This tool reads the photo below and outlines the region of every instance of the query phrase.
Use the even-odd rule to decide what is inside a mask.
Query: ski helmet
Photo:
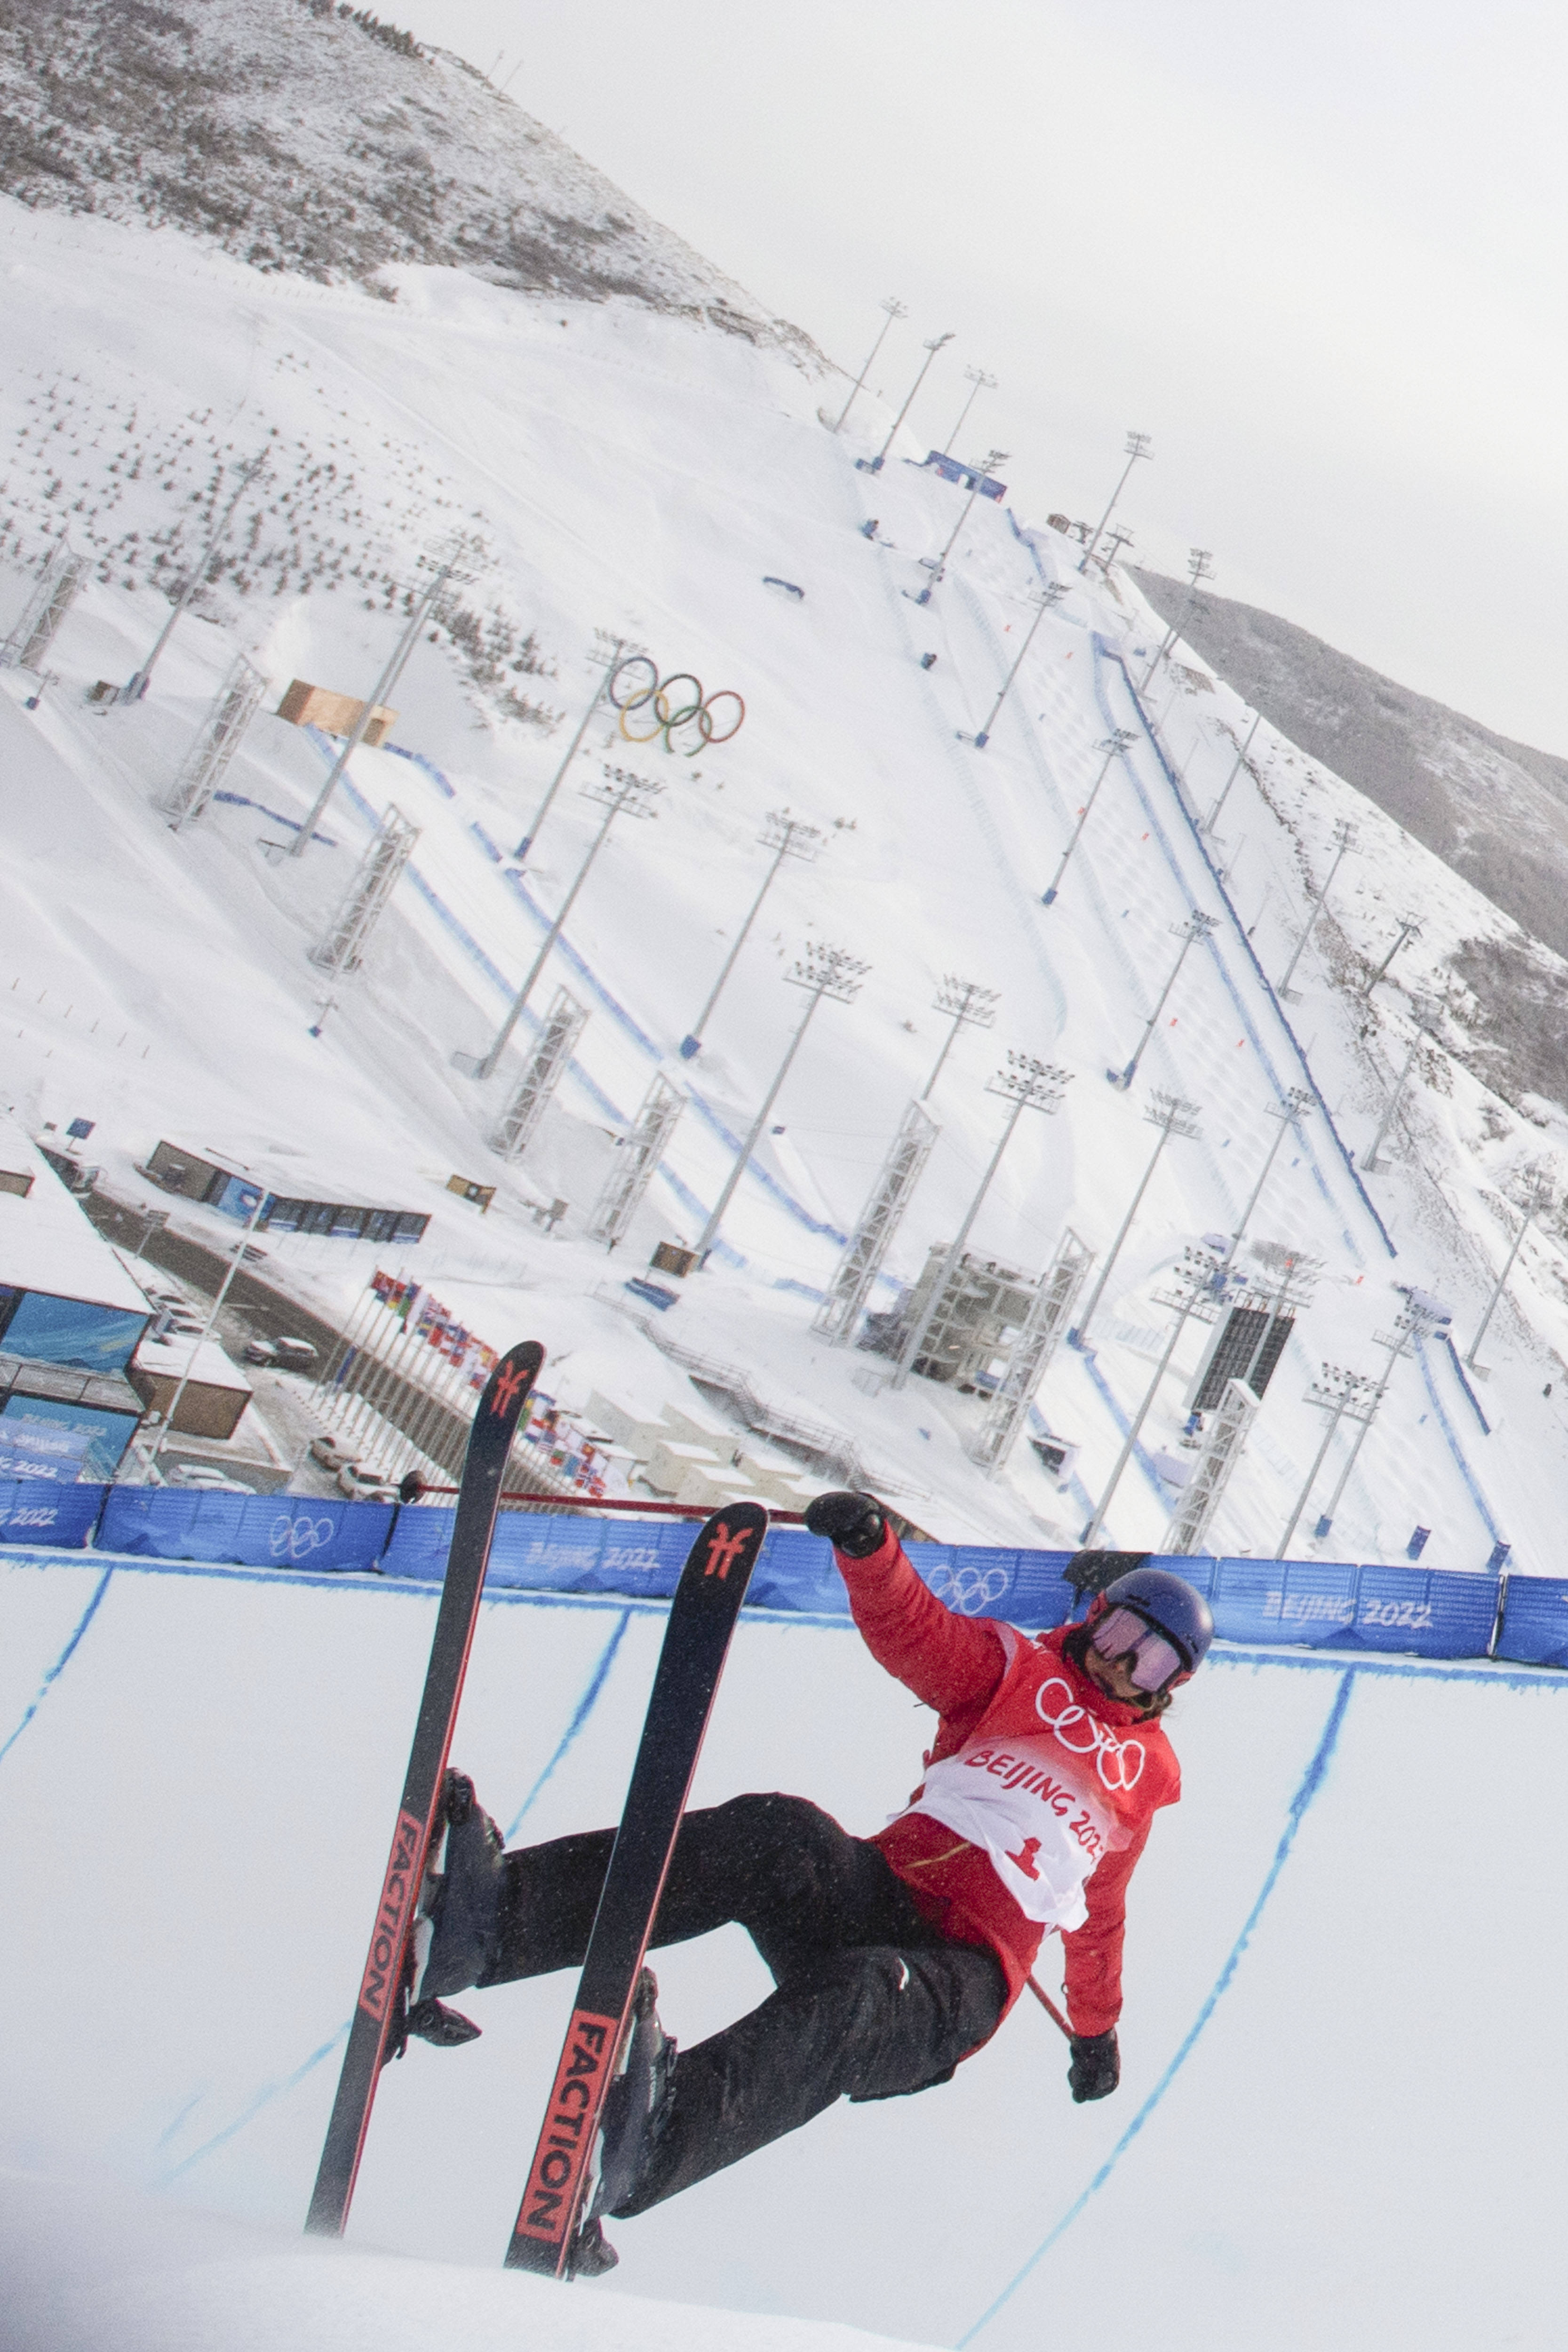
[[[1168,1640],[1184,1661],[1185,1672],[1173,1680],[1186,1680],[1201,1664],[1214,1637],[1213,1619],[1207,1602],[1193,1585],[1170,1571],[1145,1565],[1120,1577],[1099,1596],[1090,1614],[1090,1622],[1118,1608],[1129,1608]]]

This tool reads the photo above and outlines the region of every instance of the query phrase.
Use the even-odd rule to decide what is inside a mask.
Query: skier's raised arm
[[[1006,1663],[1005,1651],[991,1622],[959,1617],[933,1595],[914,1570],[875,1498],[862,1493],[833,1492],[814,1498],[805,1514],[807,1529],[832,1541],[857,1627],[878,1663],[944,1718],[982,1710],[999,1683]]]

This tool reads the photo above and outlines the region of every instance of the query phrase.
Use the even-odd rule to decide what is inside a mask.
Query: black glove
[[[1074,2036],[1070,2042],[1071,2060],[1068,2080],[1075,2104],[1101,2099],[1116,2090],[1119,2081],[1119,2053],[1115,2027],[1093,2037]]]
[[[1150,1553],[1092,1549],[1076,1552],[1062,1571],[1063,1580],[1081,1595],[1098,1595],[1122,1576],[1146,1565],[1152,1557]]]
[[[837,1490],[814,1497],[804,1514],[808,1531],[831,1541],[836,1549],[853,1559],[863,1559],[879,1549],[885,1539],[888,1526],[881,1508],[873,1496],[858,1492]]]

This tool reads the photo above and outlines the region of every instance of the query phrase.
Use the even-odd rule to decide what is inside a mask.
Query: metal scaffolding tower
[[[837,1346],[849,1343],[874,1282],[941,1130],[919,1101],[910,1102],[811,1328]]]
[[[40,669],[88,570],[89,560],[61,542],[53,551],[28,598],[23,613],[0,646],[0,667],[20,667],[33,672]]]
[[[617,1159],[595,1206],[587,1228],[587,1237],[613,1248],[624,1237],[646,1193],[686,1104],[686,1097],[661,1074],[656,1076],[637,1114],[633,1129],[619,1142]]]
[[[310,961],[335,974],[346,975],[359,969],[371,931],[386,904],[421,833],[395,805],[389,805],[341,905],[322,937],[310,951]]]
[[[543,1019],[532,1054],[490,1139],[492,1148],[510,1159],[520,1159],[531,1142],[547,1105],[564,1073],[588,1016],[588,1008],[560,988]]]
[[[1258,1399],[1245,1381],[1233,1378],[1226,1382],[1224,1395],[1206,1429],[1204,1444],[1190,1480],[1179,1500],[1160,1549],[1165,1555],[1192,1555],[1201,1549],[1221,1496],[1243,1449],[1253,1418],[1258,1409]]]
[[[1000,1470],[1006,1462],[1043,1375],[1064,1332],[1092,1260],[1092,1255],[1069,1227],[1065,1233],[1051,1265],[1038,1284],[1028,1314],[1015,1340],[1004,1375],[983,1423],[964,1448],[970,1458],[993,1473]]]
[[[236,658],[176,776],[155,804],[167,815],[172,831],[199,818],[216,792],[268,688],[268,680],[243,654]]]

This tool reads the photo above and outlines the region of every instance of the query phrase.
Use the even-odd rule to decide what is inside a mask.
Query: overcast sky
[[[1179,573],[1194,543],[1214,551],[1216,590],[1286,615],[1397,678],[1515,736],[1568,754],[1568,686],[1558,645],[1568,590],[1568,487],[1559,413],[1568,375],[1564,276],[1568,12],[1520,0],[1304,0],[1289,10],[1246,0],[390,0],[384,13],[511,79],[510,94],[764,302],[857,370],[890,292],[910,309],[889,337],[874,380],[900,396],[918,366],[921,336],[955,330],[910,422],[939,446],[959,413],[966,363],[998,375],[964,441],[1005,446],[1017,511],[1099,516],[1130,426],[1152,434],[1153,461],[1136,469],[1125,503],[1138,560]]]

